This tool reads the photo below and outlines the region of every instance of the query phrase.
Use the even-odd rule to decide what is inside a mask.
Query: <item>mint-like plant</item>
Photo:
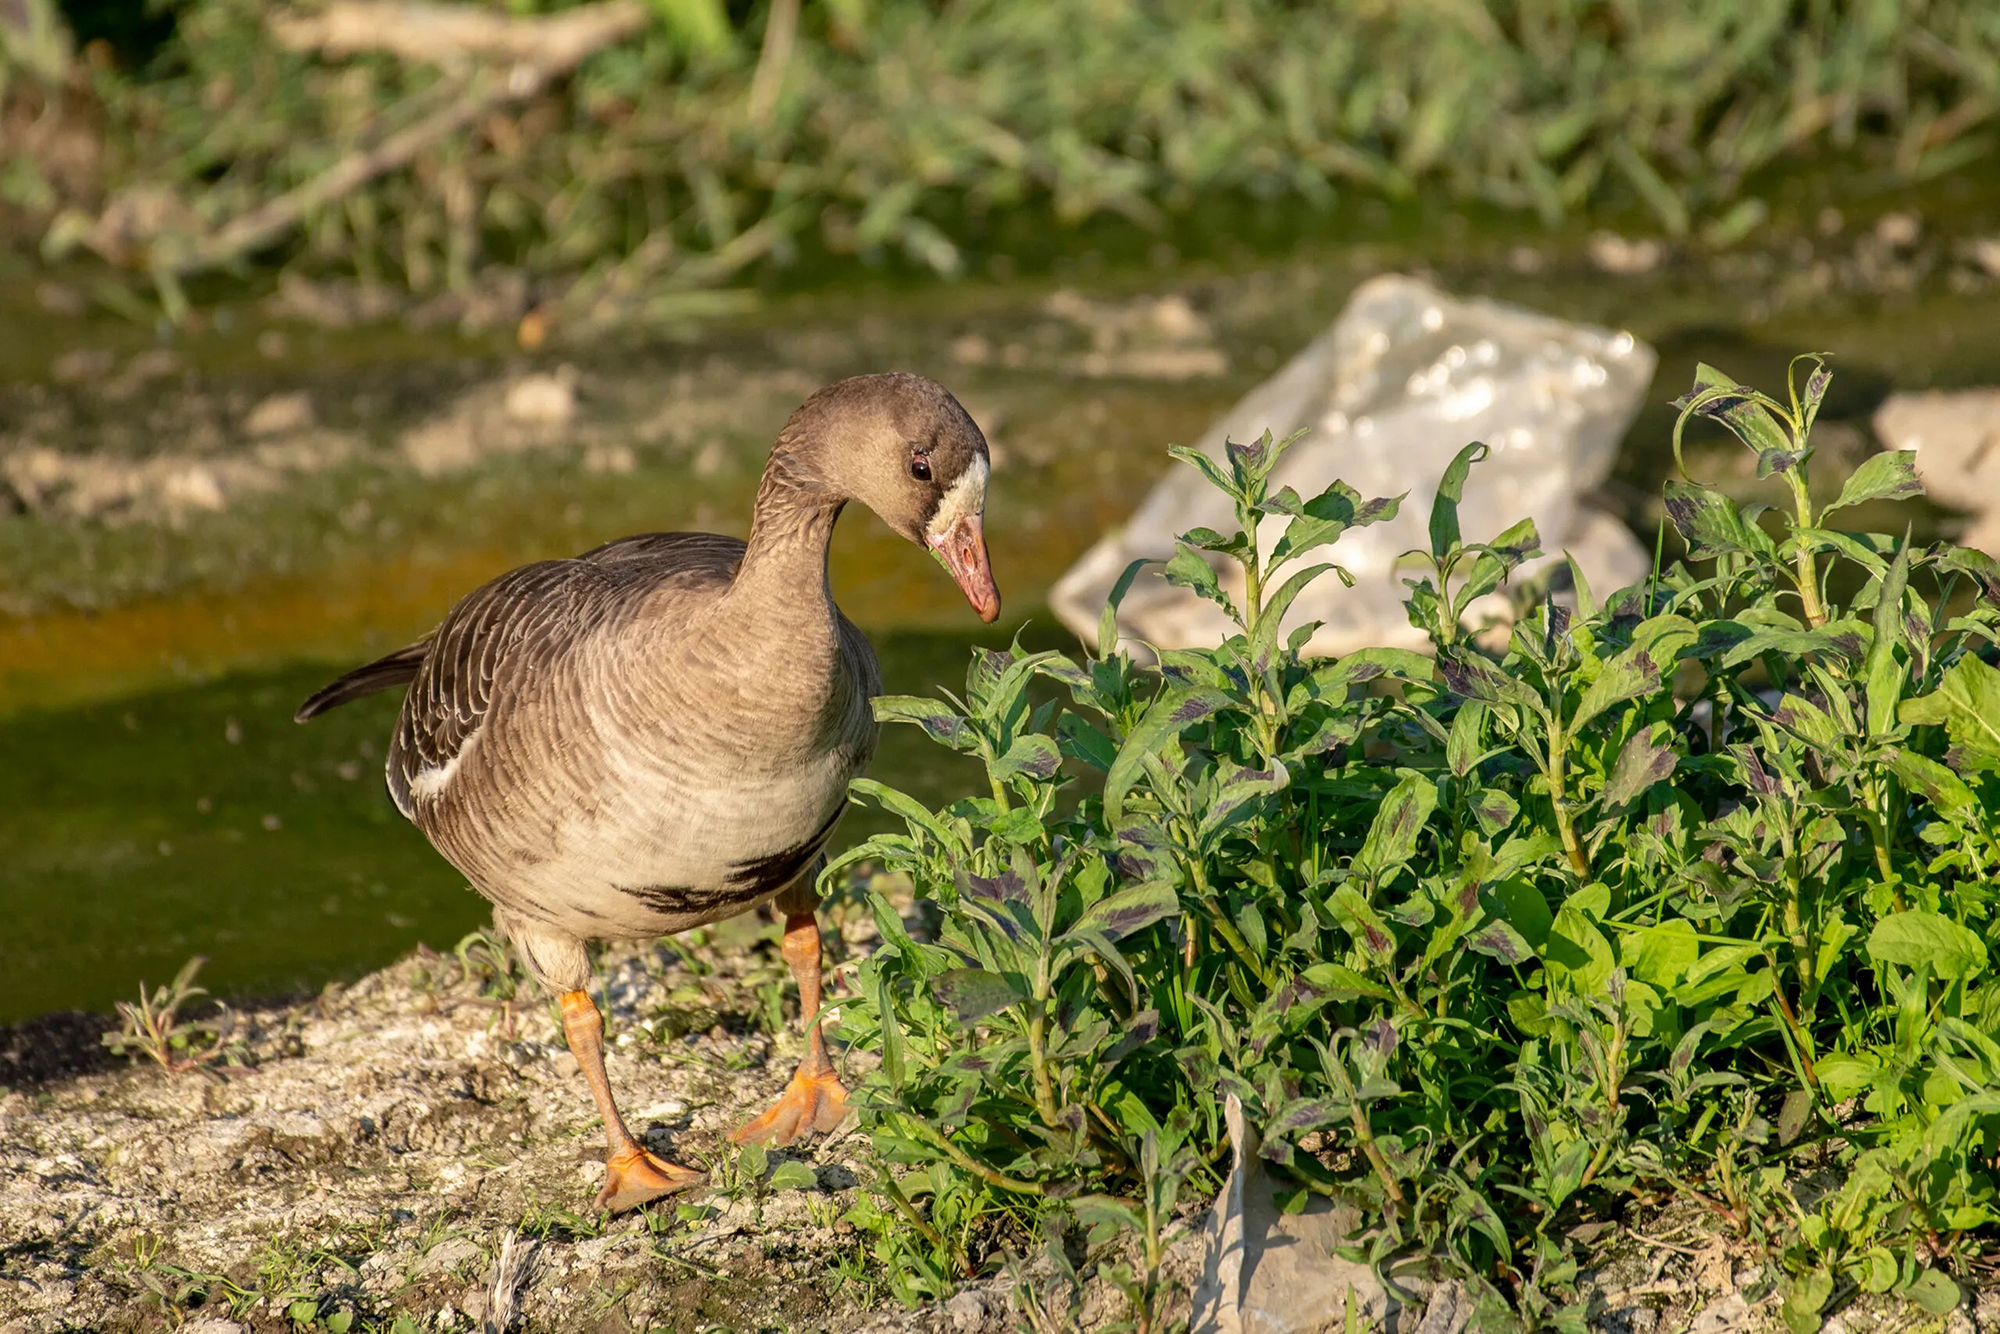
[[[1161,1234],[1176,1207],[1218,1184],[1224,1095],[1238,1094],[1285,1189],[1346,1198],[1367,1222],[1355,1244],[1382,1266],[1446,1271],[1468,1280],[1494,1320],[1580,1327],[1570,1231],[1630,1196],[1699,1198],[1783,1264],[1788,1321],[1805,1332],[1840,1293],[1896,1290],[1937,1311],[1959,1300],[1954,1277],[2000,1225],[2000,1010],[1993,886],[2000,855],[2000,564],[1977,552],[1833,528],[1843,508],[1919,492],[1908,455],[1877,455],[1822,509],[1806,485],[1825,365],[1802,358],[1780,402],[1703,368],[1678,423],[1718,422],[1788,488],[1791,507],[1767,511],[1682,479],[1665,496],[1687,557],[1600,601],[1577,570],[1567,600],[1528,596],[1500,655],[1465,625],[1475,600],[1504,586],[1540,545],[1531,523],[1474,544],[1459,532],[1458,502],[1485,447],[1467,446],[1440,483],[1407,604],[1434,653],[1370,649],[1330,661],[1301,656],[1314,626],[1285,626],[1300,589],[1341,569],[1319,556],[1346,531],[1397,512],[1338,484],[1308,500],[1268,482],[1291,439],[1174,453],[1232,499],[1237,530],[1186,533],[1165,576],[1222,607],[1237,630],[1213,650],[1161,650],[1150,667],[1118,649],[1115,588],[1092,657],[976,651],[963,697],[881,699],[878,712],[984,761],[991,791],[934,811],[878,783],[856,787],[907,825],[853,849],[828,872],[870,902],[881,936],[843,1030],[881,1060],[854,1094],[901,1217],[920,1224],[886,1249],[908,1298],[933,1296],[1038,1232],[1069,1233],[1131,1296],[1133,1328],[1159,1329]],[[904,877],[942,913],[934,939],[915,939],[864,867]],[[1808,1208],[1791,1189],[1802,1170],[1840,1166],[1842,1186]]]

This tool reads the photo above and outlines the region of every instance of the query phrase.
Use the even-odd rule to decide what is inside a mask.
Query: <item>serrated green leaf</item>
[[[1878,922],[1871,933],[1866,948],[1870,958],[1911,968],[1928,964],[1934,976],[1951,979],[1969,976],[1985,967],[1987,960],[1986,946],[1977,933],[1938,913],[1925,910],[1910,910],[1889,915]]]
[[[978,968],[957,968],[941,973],[930,982],[933,997],[950,1010],[960,1024],[971,1024],[995,1014],[1022,999],[1020,991],[1002,975]]]
[[[1114,942],[1181,911],[1179,899],[1171,883],[1164,881],[1151,881],[1123,889],[1108,895],[1089,906],[1071,930],[1078,932],[1098,932]]]
[[[1117,611],[1139,571],[1154,561],[1141,558],[1129,562],[1109,591],[1105,607],[1100,614],[1096,650],[1100,657],[1108,657],[1113,653],[1118,639]]]
[[[1356,868],[1379,878],[1410,860],[1415,854],[1419,839],[1437,803],[1436,787],[1428,777],[1410,772],[1384,797],[1372,821],[1361,850],[1354,859]]]
[[[1892,450],[1870,456],[1847,479],[1838,498],[1821,513],[1829,514],[1844,508],[1874,500],[1914,498],[1925,494],[1925,489],[1916,472],[1914,451]]]
[[[1903,722],[1919,725],[1944,725],[1950,740],[1971,766],[1988,771],[2000,770],[2000,671],[1969,655],[1958,660],[1931,694],[1903,701],[1898,714]]]
[[[1735,503],[1720,493],[1689,483],[1669,480],[1665,487],[1665,506],[1668,517],[1688,545],[1690,559],[1709,559],[1726,554],[1739,554],[1769,560],[1775,558],[1775,548],[1768,535],[1745,519]]]
[[[1635,732],[1622,747],[1602,792],[1602,801],[1606,810],[1616,811],[1634,801],[1653,785],[1671,776],[1678,763],[1678,755],[1672,745],[1655,739],[1656,727],[1645,727]]]
[[[776,1166],[766,1184],[771,1191],[814,1190],[819,1186],[817,1171],[810,1165],[794,1159],[787,1159]]]
[[[1003,780],[1018,777],[1046,780],[1054,775],[1060,767],[1061,759],[1059,748],[1054,740],[1044,735],[1029,734],[1018,737],[1005,754],[992,762],[990,772],[993,777]]]
[[[963,752],[976,750],[978,739],[969,722],[953,707],[942,701],[922,697],[882,695],[871,700],[876,721],[909,723],[920,727],[934,740]]]
[[[1448,465],[1440,479],[1433,501],[1428,528],[1433,558],[1440,560],[1461,542],[1458,507],[1472,465],[1487,458],[1491,450],[1484,443],[1474,442],[1462,447]]]

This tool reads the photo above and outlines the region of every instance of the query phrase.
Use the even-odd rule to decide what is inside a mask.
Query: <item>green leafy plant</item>
[[[1054,0],[1027,16],[1008,3],[753,5],[667,0],[570,74],[517,101],[506,61],[318,52],[253,0],[197,0],[176,6],[173,42],[142,70],[92,72],[106,144],[100,174],[0,146],[0,186],[52,252],[87,244],[115,265],[151,272],[168,311],[181,311],[180,279],[264,254],[421,294],[470,286],[483,259],[576,283],[562,299],[572,322],[607,309],[677,319],[720,304],[703,290],[803,247],[956,272],[968,238],[1009,244],[980,220],[1031,205],[1061,224],[1114,215],[1153,228],[1231,194],[1318,204],[1431,190],[1556,220],[1612,195],[1640,206],[1665,232],[1737,240],[1767,216],[1746,185],[1791,154],[1858,153],[1888,180],[1927,180],[1990,155],[1990,70],[2000,39],[1990,6],[1963,0],[1889,9],[1835,0],[1804,11],[1632,6],[1610,21],[1599,4],[1299,7],[1274,0],[1206,0],[1169,10]],[[0,27],[0,66],[65,64],[59,48],[30,60]],[[578,7],[530,2],[510,7],[522,16]]]
[[[150,1059],[167,1071],[208,1070],[219,1063],[240,1064],[245,1056],[236,1037],[235,1014],[226,1007],[218,1007],[215,1015],[185,1019],[180,1012],[191,1002],[209,993],[193,981],[207,959],[196,955],[187,961],[171,983],[147,990],[142,981],[139,1001],[115,1003],[120,1025],[103,1035],[102,1041],[109,1050],[134,1061]]]
[[[887,1256],[921,1297],[1051,1229],[1129,1295],[1135,1328],[1153,1328],[1161,1221],[1217,1182],[1223,1096],[1238,1094],[1286,1191],[1342,1197],[1366,1220],[1356,1244],[1384,1268],[1425,1267],[1461,1276],[1488,1310],[1524,1324],[1578,1326],[1572,1229],[1632,1198],[1698,1198],[1782,1263],[1788,1320],[1807,1331],[1840,1292],[1896,1290],[1936,1310],[1959,1300],[1952,1274],[1993,1239],[2000,1216],[2000,985],[1993,977],[2000,786],[2000,564],[1977,552],[1834,528],[1842,509],[1918,492],[1907,455],[1879,455],[1822,508],[1806,486],[1826,367],[1801,358],[1780,401],[1703,368],[1675,431],[1706,422],[1740,439],[1792,503],[1770,510],[1679,479],[1665,500],[1688,557],[1600,600],[1577,570],[1564,600],[1524,588],[1503,650],[1465,624],[1475,600],[1506,585],[1540,544],[1531,523],[1475,543],[1459,532],[1458,503],[1485,447],[1462,450],[1436,489],[1426,550],[1412,554],[1407,609],[1434,652],[1373,649],[1315,662],[1288,611],[1303,586],[1341,570],[1322,551],[1398,507],[1336,485],[1308,500],[1268,483],[1290,440],[1175,453],[1232,499],[1237,530],[1185,533],[1165,575],[1227,612],[1236,631],[1212,650],[1158,650],[1147,666],[1119,647],[1113,590],[1094,657],[976,651],[963,697],[881,699],[877,712],[984,762],[991,790],[935,811],[877,783],[856,788],[907,825],[852,850],[829,874],[867,862],[904,877],[941,912],[934,938],[913,936],[871,875],[849,887],[871,905],[883,943],[862,965],[843,1031],[881,1058],[854,1096],[898,1211],[923,1229]],[[1841,1185],[1807,1205],[1806,1175],[1833,1166]]]

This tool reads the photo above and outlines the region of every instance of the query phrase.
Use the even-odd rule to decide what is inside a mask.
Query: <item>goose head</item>
[[[983,532],[983,511],[990,466],[988,445],[980,429],[956,399],[939,384],[916,374],[893,373],[855,377],[822,388],[797,410],[780,437],[778,455],[794,475],[805,474],[818,491],[868,506],[895,532],[929,550],[950,573],[981,620],[990,623],[999,615],[1000,597],[991,572]]]

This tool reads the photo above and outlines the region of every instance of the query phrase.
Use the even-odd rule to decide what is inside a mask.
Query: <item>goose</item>
[[[676,934],[772,902],[785,915],[781,951],[799,987],[807,1050],[778,1102],[735,1132],[737,1141],[786,1143],[837,1125],[847,1097],[829,1058],[820,1026],[821,958],[815,879],[855,778],[870,763],[878,736],[869,701],[882,687],[871,645],[834,604],[828,574],[829,539],[844,505],[856,501],[941,561],[984,623],[1000,613],[982,530],[990,451],[980,429],[949,391],[923,376],[898,372],[846,379],[817,390],[791,416],[777,438],[760,482],[747,541],[704,533],[654,533],[616,540],[573,558],[524,565],[466,594],[427,637],[334,680],[297,709],[300,723],[352,699],[400,686],[407,689],[386,758],[387,785],[397,807],[493,906],[494,920],[534,978],[557,997],[566,1040],[603,1120],[608,1172],[596,1206],[618,1212],[695,1184],[702,1173],[647,1152],[623,1122],[604,1069],[601,1015],[588,993],[587,942]]]

